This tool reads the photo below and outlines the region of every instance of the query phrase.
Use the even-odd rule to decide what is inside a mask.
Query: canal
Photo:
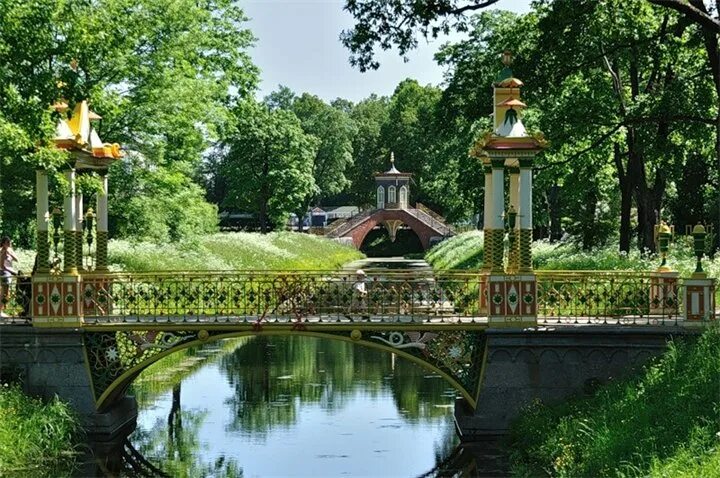
[[[453,409],[457,393],[441,377],[395,355],[341,341],[295,336],[258,336],[228,340],[172,355],[145,371],[132,387],[140,408],[136,429],[126,438],[111,446],[94,445],[94,454],[79,467],[75,476],[151,476],[161,472],[174,477],[289,477],[326,476],[373,477],[478,476],[477,451],[460,447],[454,430]],[[430,269],[426,262],[383,259],[349,264],[348,270]],[[494,447],[481,447],[485,458],[495,455]]]

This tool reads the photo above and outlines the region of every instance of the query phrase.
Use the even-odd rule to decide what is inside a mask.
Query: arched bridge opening
[[[382,327],[377,329],[359,328],[321,332],[305,330],[276,329],[235,331],[229,330],[209,331],[205,329],[161,331],[84,332],[84,342],[97,410],[101,412],[111,408],[115,403],[123,398],[132,382],[151,365],[164,357],[186,348],[226,339],[250,336],[296,336],[345,341],[357,345],[395,354],[439,375],[474,407],[477,402],[485,352],[484,330],[410,331],[400,331]]]
[[[395,232],[394,237],[392,237],[390,232],[386,226],[380,225],[369,231],[365,237],[359,249],[369,257],[394,257],[417,253],[423,253],[425,249],[419,236],[415,231],[406,225],[402,224]]]

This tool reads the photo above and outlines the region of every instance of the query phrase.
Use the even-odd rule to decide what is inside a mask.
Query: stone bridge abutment
[[[675,337],[691,336],[700,332],[680,327],[609,327],[595,326],[591,328],[569,327],[526,329],[486,329],[486,350],[476,409],[473,409],[464,399],[457,399],[455,410],[456,427],[461,440],[471,442],[507,434],[511,424],[524,408],[537,401],[547,404],[559,403],[572,397],[590,394],[601,384],[636,373],[652,358],[666,351],[668,341]]]
[[[10,381],[20,383],[27,394],[48,401],[57,396],[69,403],[80,419],[83,426],[87,433],[99,439],[115,436],[125,430],[134,428],[137,415],[137,404],[133,397],[123,397],[104,412],[98,412],[93,394],[93,384],[87,364],[82,331],[74,329],[46,329],[27,326],[1,326],[0,331],[0,382]]]

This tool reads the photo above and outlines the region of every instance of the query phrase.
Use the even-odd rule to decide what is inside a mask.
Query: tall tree
[[[374,94],[355,105],[350,114],[357,133],[353,135],[352,142],[354,161],[348,172],[348,177],[351,182],[350,195],[357,204],[363,206],[374,204],[375,190],[374,173],[382,171],[387,165],[386,151],[382,142],[381,131],[382,125],[388,121],[388,112],[389,100],[385,97],[379,97]]]
[[[57,166],[63,162],[47,145],[53,131],[54,120],[48,106],[61,97],[71,103],[89,98],[93,109],[104,118],[98,128],[102,140],[121,143],[126,149],[142,156],[143,168],[154,171],[164,168],[190,178],[216,130],[227,119],[227,106],[232,97],[245,97],[255,88],[258,73],[246,52],[254,37],[242,26],[245,19],[241,9],[232,0],[101,0],[89,2],[83,0],[19,2],[0,0],[0,80],[4,86],[0,92],[0,115],[12,127],[4,129],[9,135],[18,134],[3,153],[2,180],[12,173],[18,180],[2,189],[3,204],[2,215],[7,220],[8,203],[30,211],[32,193],[26,194],[25,182],[30,182],[34,165]],[[119,165],[114,173],[118,182],[130,183],[142,172]],[[111,180],[111,193],[115,193],[116,211],[125,209],[134,196],[120,194]],[[27,229],[29,222],[24,218],[12,217],[16,230]],[[141,185],[134,184],[134,193],[144,190]],[[124,219],[116,215],[114,224]]]
[[[235,121],[233,131],[227,135],[217,173],[226,183],[223,205],[234,210],[251,211],[258,213],[262,233],[267,232],[271,226],[280,227],[286,222],[290,213],[297,210],[298,206],[315,189],[312,166],[318,147],[318,139],[304,133],[299,120],[293,113],[283,110],[271,110],[264,104],[247,101],[237,105],[233,111]]]
[[[354,133],[354,126],[347,113],[324,102],[316,96],[305,93],[293,100],[291,110],[299,119],[305,133],[315,137],[320,141],[312,165],[315,187],[314,191],[307,196],[302,213],[311,205],[319,205],[323,198],[335,195],[345,190],[349,185],[346,173],[353,160],[351,139]]]

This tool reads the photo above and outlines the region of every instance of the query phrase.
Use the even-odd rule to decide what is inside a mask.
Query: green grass
[[[5,384],[0,387],[0,476],[60,476],[69,472],[76,456],[75,444],[79,436],[80,431],[77,420],[68,406],[57,398],[48,403],[25,396],[18,386],[10,386]]]
[[[220,233],[202,237],[191,242],[175,244],[134,243],[126,241],[111,241],[109,247],[109,259],[112,269],[141,272],[150,271],[181,270],[235,270],[240,269],[329,270],[336,269],[345,263],[363,257],[359,251],[335,241],[307,234],[288,232],[275,232],[264,235],[256,233]]]
[[[656,255],[643,255],[636,249],[632,249],[629,254],[619,253],[616,243],[589,251],[582,251],[575,243],[550,243],[546,241],[534,241],[533,246],[533,264],[537,270],[618,270],[653,271],[660,265],[660,258]],[[426,260],[436,269],[442,270],[451,269],[480,269],[483,264],[483,239],[481,231],[470,231],[448,239],[426,253]],[[668,255],[668,265],[685,277],[689,276],[695,269],[696,260],[690,245],[683,236],[671,245]],[[713,260],[703,258],[703,267],[710,277],[720,277],[720,254]]]
[[[590,398],[572,400],[550,408],[537,403],[528,409],[514,426],[511,440],[513,476],[599,477],[677,477],[720,477],[720,328],[714,326],[695,341],[671,343],[666,353],[650,365],[637,377],[605,386]]]
[[[474,230],[460,234],[442,242],[433,248],[426,254],[425,259],[436,269],[442,270],[455,269],[477,269],[482,267],[483,261],[484,247],[483,236],[481,231]]]

